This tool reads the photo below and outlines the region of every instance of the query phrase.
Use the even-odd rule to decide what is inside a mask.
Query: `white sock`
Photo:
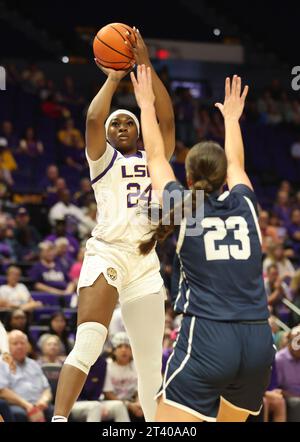
[[[53,415],[51,422],[68,422],[67,418],[63,416],[55,415],[54,417]]]

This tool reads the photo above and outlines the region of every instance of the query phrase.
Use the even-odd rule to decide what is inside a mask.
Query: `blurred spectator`
[[[271,415],[272,422],[287,422],[286,403],[282,393],[282,389],[275,389],[271,390],[265,392],[263,400],[264,408],[264,422],[268,422]]]
[[[189,150],[182,141],[178,140],[176,140],[175,149],[174,154],[171,160],[171,164],[175,174],[176,178],[180,181],[182,185],[186,187],[187,185],[186,181],[185,164],[185,160]]]
[[[115,308],[112,317],[109,327],[108,332],[108,339],[105,344],[105,348],[107,348],[109,352],[112,346],[111,342],[113,337],[120,332],[126,332],[125,327],[122,316],[121,307],[119,303],[118,303]]]
[[[63,86],[62,90],[61,91],[61,99],[64,104],[67,108],[69,104],[70,105],[80,105],[84,103],[84,100],[82,96],[81,97],[75,87],[73,78],[69,75],[64,77]]]
[[[64,117],[66,118],[70,117],[70,111],[69,111],[59,103],[58,98],[56,94],[50,93],[47,97],[42,103],[41,105],[41,109],[44,115],[50,119],[55,120],[59,120]]]
[[[162,365],[162,374],[164,374],[166,369],[166,366],[169,358],[172,353],[174,347],[174,343],[176,340],[177,334],[177,330],[173,330],[173,331],[169,328],[166,327],[165,330],[163,341]]]
[[[270,420],[273,422],[286,422],[287,418],[286,403],[282,390],[278,388],[278,384],[276,368],[275,361],[272,366],[270,383],[267,390],[264,395],[263,400],[263,408],[264,422],[269,422]]]
[[[279,192],[282,191],[287,192],[290,198],[291,196],[292,198],[294,191],[291,184],[288,180],[283,180],[280,184],[279,188]]]
[[[279,317],[279,309],[281,302],[282,297],[289,297],[289,288],[287,284],[280,278],[278,269],[275,264],[270,264],[266,271],[267,278],[266,276],[265,281],[265,288],[268,299],[268,304],[271,308],[272,313]]]
[[[40,184],[40,187],[48,193],[51,192],[56,192],[57,190],[56,186],[56,182],[59,177],[59,172],[58,167],[54,164],[50,164],[49,166],[48,164],[46,171],[46,175],[42,180]]]
[[[290,238],[292,241],[293,248],[296,254],[299,256],[300,252],[300,209],[297,208],[292,211],[291,216],[291,221],[288,228],[288,231]]]
[[[297,99],[293,99],[291,103],[291,121],[295,126],[299,126],[300,124],[300,104],[298,100]]]
[[[96,203],[90,203],[86,210],[85,214],[82,218],[81,222],[78,227],[80,239],[82,240],[86,239],[90,239],[91,233],[96,226],[97,224],[97,207]]]
[[[280,351],[276,354],[276,368],[278,383],[279,386],[282,390],[287,403],[288,422],[300,422],[300,326],[293,328],[290,333],[289,336],[288,346]]]
[[[294,305],[300,309],[300,269],[298,269],[292,279],[290,284],[290,288]],[[300,317],[296,312],[292,312],[292,326],[295,326],[300,323]]]
[[[66,181],[63,177],[58,177],[55,183],[56,187],[48,191],[48,193],[44,195],[45,203],[49,206],[51,207],[56,204],[59,200],[59,195],[64,191],[68,190],[67,186]]]
[[[67,249],[68,257],[70,260],[75,259],[79,249],[79,244],[76,238],[71,234],[67,232],[67,227],[66,220],[64,219],[57,219],[55,225],[53,234],[50,235],[46,237],[46,241],[50,241],[50,242],[54,243],[59,239],[63,238],[67,240]]]
[[[50,95],[52,95],[59,101],[62,99],[56,89],[55,84],[52,79],[46,79],[40,83],[39,94],[39,96],[42,101],[47,99]]]
[[[276,202],[273,209],[274,214],[277,215],[280,220],[287,226],[289,225],[291,212],[291,205],[289,196],[288,192],[284,191],[280,191],[279,193],[278,191]]]
[[[57,166],[53,164],[51,164],[47,167],[46,172],[46,176],[40,181],[39,186],[43,191],[43,196],[45,203],[49,206],[50,206],[54,205],[57,201],[58,200],[57,195],[57,182],[59,178],[59,171]],[[64,183],[65,184],[64,188],[66,188],[66,184]]]
[[[77,148],[81,149],[84,148],[84,140],[82,135],[80,131],[77,129],[75,127],[73,119],[69,118],[70,119],[67,119],[64,125],[64,129],[61,129],[58,133],[58,139],[60,143],[66,147],[70,147]]]
[[[1,164],[0,166],[0,181],[1,185],[6,187],[6,191],[2,190],[1,191],[4,195],[10,188],[14,183],[10,172],[6,169],[2,168]]]
[[[66,357],[61,354],[61,342],[60,338],[56,335],[53,335],[49,334],[50,335],[45,336],[41,344],[41,354],[39,358],[38,359],[38,363],[39,361],[40,365],[52,363],[55,364],[61,364],[64,362],[65,358]]]
[[[78,207],[71,203],[71,196],[70,191],[67,189],[61,191],[58,193],[59,201],[50,209],[49,214],[49,220],[51,225],[54,226],[57,220],[62,220],[66,218],[67,224],[67,228],[68,232],[77,231],[78,226],[82,221],[83,215],[83,211]]]
[[[181,141],[188,146],[192,146],[195,142],[195,133],[194,122],[196,118],[196,109],[195,105],[194,100],[189,89],[181,87],[178,87],[176,91],[175,100],[175,122],[177,137]]]
[[[266,210],[261,210],[259,214],[259,224],[262,236],[262,251],[264,255],[267,251],[268,247],[271,244],[277,244],[281,242],[281,239],[279,235],[278,230],[276,227],[270,225],[269,222],[269,214]]]
[[[294,267],[289,259],[285,257],[283,245],[279,244],[270,244],[267,249],[267,255],[263,263],[263,269],[264,273],[266,272],[268,267],[272,264],[275,264],[277,268],[279,273],[279,277],[283,280],[285,279],[289,279],[293,277],[295,273]]]
[[[58,337],[60,341],[60,354],[65,355],[69,354],[72,349],[74,345],[74,339],[68,327],[68,322],[66,316],[61,312],[59,311],[51,315],[49,323],[49,331],[41,335],[37,344],[39,348],[42,348],[44,340],[50,336],[54,335]]]
[[[115,334],[112,340],[113,351],[112,356],[112,360],[108,362],[107,367],[105,381],[103,390],[106,400],[120,400],[125,401],[131,420],[140,420],[144,415],[137,396],[137,375],[132,360],[132,354],[128,336],[123,332]]]
[[[35,93],[39,90],[40,86],[44,83],[45,77],[44,72],[34,63],[32,63],[28,65],[28,67],[22,72],[21,76],[25,90],[30,93]]]
[[[276,316],[272,315],[271,314],[269,318],[269,322],[272,332],[272,334],[275,346],[276,346],[277,350],[279,350],[287,345],[287,332],[286,332],[279,327],[276,321],[277,320]]]
[[[267,104],[266,123],[271,125],[275,125],[281,123],[283,120],[283,118],[280,112],[279,113],[278,105],[273,102]]]
[[[49,384],[38,363],[27,357],[28,343],[26,335],[20,331],[14,330],[9,335],[10,352],[15,361],[17,366],[15,375],[11,373],[7,365],[2,361],[0,361],[0,397],[10,403],[11,410],[16,420],[20,422],[34,420],[32,414],[39,415],[38,421],[45,421],[45,417],[50,422],[54,408],[50,405],[52,397]]]
[[[82,178],[80,181],[80,190],[75,193],[73,198],[76,205],[80,207],[88,207],[90,203],[94,203],[95,201],[94,192],[92,188],[91,183],[89,178]]]
[[[8,148],[12,150],[13,151],[17,148],[18,144],[18,138],[14,131],[13,125],[11,121],[5,120],[7,121],[3,121],[1,128],[0,136],[1,140],[3,138],[6,140]]]
[[[34,289],[40,291],[45,292],[50,294],[59,295],[72,294],[74,291],[74,283],[69,281],[68,273],[63,270],[55,260],[55,246],[49,241],[40,242],[40,261],[33,266],[29,272],[29,276],[34,282]]]
[[[87,164],[85,156],[84,144],[84,140],[82,135],[80,131],[75,128],[73,119],[68,119],[65,123],[64,128],[58,132],[58,141],[62,144],[63,148],[63,154],[65,161],[68,166],[77,170],[81,172],[82,171],[87,168]]]
[[[300,160],[300,138],[299,138],[295,141],[294,141],[290,148],[291,150],[291,156],[296,160]]]
[[[84,215],[83,211],[78,207],[71,203],[71,195],[69,189],[67,189],[59,192],[58,196],[59,200],[49,211],[49,220],[52,226],[54,226],[57,220],[62,220],[66,218],[66,217],[73,218],[73,223],[77,225],[79,223],[83,221]]]
[[[28,127],[25,132],[24,138],[21,139],[19,145],[19,152],[25,155],[27,155],[31,157],[36,157],[44,153],[44,148],[43,143],[39,140],[37,139],[34,128],[32,127]]]
[[[0,265],[4,268],[5,268],[16,261],[16,258],[13,247],[13,241],[9,238],[8,231],[9,231],[8,227],[7,222],[5,218],[1,218],[0,223]]]
[[[11,202],[10,202],[12,194],[12,189],[13,181],[12,181],[10,173],[6,170],[1,168],[1,165],[0,167],[0,208],[6,210],[11,207]]]
[[[14,422],[14,418],[7,401],[0,399],[0,423],[5,422]]]
[[[31,223],[30,215],[25,207],[21,207],[17,210],[16,217],[16,226],[14,230],[14,238],[15,236],[14,248],[18,261],[32,261],[38,259],[38,244],[41,238],[40,234],[37,230]]]
[[[22,283],[20,283],[21,272],[19,267],[14,266],[10,266],[6,272],[7,278],[7,284],[0,286],[0,307],[9,308],[20,308],[24,311],[32,311],[37,308],[40,308],[43,304],[39,301],[35,301],[31,296],[29,291],[26,286]]]
[[[211,119],[208,110],[202,107],[201,109],[200,107],[198,114],[197,131],[198,141],[202,141],[210,137]]]
[[[20,308],[15,309],[11,310],[7,313],[5,321],[5,327],[7,331],[19,330],[23,332],[27,336],[28,342],[28,353],[29,357],[36,359],[36,345],[34,340],[31,334],[29,329],[30,325],[29,322],[28,317],[24,311]]]
[[[77,285],[81,270],[83,262],[85,250],[85,247],[81,247],[78,253],[76,262],[74,262],[70,270],[69,275],[70,279]]]
[[[176,246],[176,238],[172,235],[167,238],[163,245],[157,245],[157,251],[160,262],[161,269],[161,273],[164,281],[165,286],[169,291],[171,288],[171,280],[173,268],[173,262]]]
[[[85,418],[86,421],[112,420],[115,422],[130,422],[130,420],[127,409],[123,401],[119,400],[98,401],[102,394],[107,364],[103,354],[97,360],[90,370],[87,378],[78,400],[72,410],[71,417],[77,419],[81,420],[82,411],[87,409],[87,403],[90,410],[89,415]],[[93,412],[93,403],[95,406],[97,402],[101,410],[97,420],[97,414],[95,417],[95,409]]]
[[[0,164],[1,168],[10,172],[11,172],[17,169],[17,164],[11,152],[8,147],[6,139],[2,138],[0,138]]]
[[[67,238],[62,237],[56,239],[54,245],[55,243],[55,247],[56,261],[59,265],[64,271],[65,272],[69,272],[72,264],[73,264],[74,260],[70,254],[69,255],[68,249],[69,243]]]

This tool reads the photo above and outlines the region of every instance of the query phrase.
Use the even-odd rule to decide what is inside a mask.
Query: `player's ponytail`
[[[193,193],[198,190],[203,190],[206,198],[213,190],[213,186],[208,179],[204,178],[195,182],[192,186]]]
[[[192,182],[191,188],[192,192],[192,207],[195,208],[196,202],[196,191],[203,190],[206,199],[212,192],[220,190],[226,180],[227,170],[227,159],[224,151],[219,144],[212,141],[207,141],[196,144],[188,153],[185,164],[188,181]],[[160,221],[151,238],[141,243],[139,248],[141,255],[147,255],[153,248],[157,242],[162,243],[168,236],[174,232],[175,228],[175,219],[174,210],[172,210],[169,215],[170,222],[166,226],[160,216]]]

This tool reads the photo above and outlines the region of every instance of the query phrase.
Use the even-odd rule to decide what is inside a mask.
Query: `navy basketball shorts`
[[[220,322],[189,316],[184,316],[181,327],[173,352],[168,361],[162,386],[156,398],[162,397],[164,403],[178,408],[206,421],[215,421],[218,411],[221,397],[235,407],[254,415],[259,414],[262,404],[263,395],[268,386],[271,372],[271,368],[276,351],[273,344],[272,333],[267,321],[255,323],[247,322]]]

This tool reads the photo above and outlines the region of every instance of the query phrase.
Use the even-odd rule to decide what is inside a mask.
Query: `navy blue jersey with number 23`
[[[266,320],[269,316],[262,274],[261,236],[257,218],[257,203],[255,193],[248,187],[240,183],[230,191],[220,195],[212,194],[204,200],[204,217],[201,222],[203,230],[201,234],[194,236],[188,236],[184,221],[176,230],[178,245],[174,262],[172,284],[172,303],[176,312],[218,321]],[[178,189],[183,193],[185,189],[176,182],[169,182],[165,188],[168,193]],[[187,219],[187,226],[193,224]]]

